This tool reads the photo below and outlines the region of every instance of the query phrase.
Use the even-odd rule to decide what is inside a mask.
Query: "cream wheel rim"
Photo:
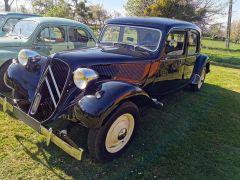
[[[109,153],[116,153],[123,149],[129,141],[131,139],[134,129],[135,123],[133,115],[126,113],[117,118],[113,124],[111,126],[107,134],[105,144],[106,148]]]
[[[200,80],[198,84],[198,88],[200,89],[205,79],[205,71],[203,71],[201,75]]]

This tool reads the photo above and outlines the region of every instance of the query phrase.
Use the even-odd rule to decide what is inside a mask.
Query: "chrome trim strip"
[[[50,65],[49,68],[48,68],[52,79],[56,90],[59,98],[60,100],[61,95],[58,87],[56,83],[56,81],[53,74],[51,67]]]
[[[35,97],[31,110],[30,114],[34,115],[34,113],[35,115],[37,111],[40,103],[41,101],[42,96],[41,95],[39,92]]]
[[[55,107],[56,108],[57,107],[57,103],[56,102],[52,91],[47,77],[45,77],[45,80],[50,94]]]

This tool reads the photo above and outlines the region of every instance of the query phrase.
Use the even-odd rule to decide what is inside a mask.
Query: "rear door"
[[[94,39],[90,33],[85,29],[81,27],[76,27],[70,26],[72,27],[68,27],[68,49],[78,49],[88,47],[95,47],[96,45],[96,43]]]
[[[198,55],[199,55],[199,51],[200,47],[199,48],[200,42],[200,34],[196,31],[194,30],[190,30],[188,33],[187,51],[187,55],[185,63],[184,74],[184,78],[186,81],[184,82],[188,83],[192,74],[195,63]]]

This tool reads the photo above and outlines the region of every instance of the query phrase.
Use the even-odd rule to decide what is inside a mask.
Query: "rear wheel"
[[[6,86],[5,81],[6,72],[8,68],[12,62],[13,61],[9,60],[3,64],[0,68],[0,91],[3,92],[11,92],[11,89],[10,88]]]
[[[139,112],[138,108],[134,103],[130,102],[126,102],[119,107],[107,120],[106,124],[104,124],[101,128],[97,129],[90,129],[88,137],[88,145],[90,156],[94,159],[101,162],[112,160],[122,154],[122,153],[126,148],[132,140],[136,130],[137,124],[139,117]]]
[[[204,68],[201,73],[200,80],[197,84],[192,84],[191,87],[192,91],[200,91],[204,83],[206,76],[206,69]]]

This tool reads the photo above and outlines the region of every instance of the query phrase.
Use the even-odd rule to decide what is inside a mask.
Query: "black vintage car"
[[[210,70],[210,64],[208,56],[200,54],[201,34],[199,28],[194,24],[178,20],[158,18],[146,18],[128,17],[109,20],[103,29],[98,42],[97,47],[57,53],[49,57],[42,57],[30,50],[21,50],[17,58],[12,60],[12,63],[4,74],[4,84],[1,84],[1,96],[0,101],[3,106],[3,110],[11,113],[39,132],[47,137],[47,143],[52,142],[77,159],[81,159],[83,150],[76,145],[77,143],[68,137],[67,131],[79,124],[90,129],[88,136],[88,147],[90,156],[99,161],[111,160],[121,154],[130,142],[136,130],[136,126],[139,119],[139,109],[144,103],[159,109],[163,105],[160,100],[162,96],[186,86],[190,86],[193,91],[198,91],[202,86],[206,75]],[[50,125],[62,118],[70,120],[72,124],[64,129],[55,129]]]

